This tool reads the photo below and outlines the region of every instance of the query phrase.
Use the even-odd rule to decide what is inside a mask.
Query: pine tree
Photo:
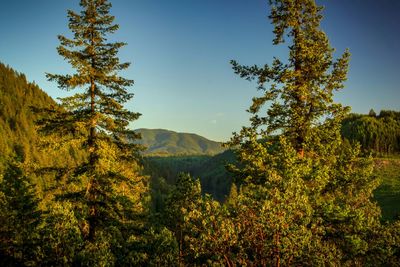
[[[343,83],[346,79],[349,57],[348,50],[335,61],[327,36],[320,28],[322,7],[318,6],[314,0],[270,0],[271,10],[270,18],[274,26],[274,45],[289,42],[289,54],[287,64],[275,58],[272,63],[264,66],[243,66],[232,60],[234,72],[247,80],[256,80],[264,95],[254,98],[249,111],[252,115],[250,127],[245,127],[231,139],[231,144],[235,149],[240,163],[232,168],[241,187],[235,225],[242,241],[241,247],[245,252],[247,263],[259,265],[292,265],[359,264],[366,261],[365,256],[371,248],[368,236],[379,229],[380,210],[371,200],[373,191],[378,184],[372,176],[372,160],[359,157],[360,149],[343,145],[340,133],[340,126],[349,109],[333,101],[334,92],[343,88]]]
[[[5,171],[4,176],[0,183],[0,202],[1,206],[0,217],[0,262],[2,266],[31,265],[36,262],[39,242],[37,227],[38,227],[42,215],[38,207],[39,202],[36,196],[35,189],[30,180],[23,172],[19,162],[10,162]]]
[[[178,243],[179,253],[179,265],[184,264],[185,260],[192,256],[189,252],[189,245],[186,241],[191,234],[191,230],[187,228],[187,224],[185,221],[185,215],[196,209],[196,207],[201,203],[201,188],[199,180],[195,180],[188,174],[181,173],[178,177],[175,188],[170,193],[167,197],[165,203],[165,211],[164,218],[166,227],[175,234],[175,237]]]
[[[45,144],[52,149],[60,149],[60,154],[69,145],[85,151],[87,157],[80,164],[73,166],[49,166],[48,170],[56,171],[56,177],[65,182],[63,188],[59,188],[58,200],[67,199],[75,204],[76,217],[80,219],[82,235],[90,242],[94,242],[98,237],[103,241],[105,229],[115,227],[121,231],[129,223],[133,223],[138,214],[142,211],[141,196],[145,190],[143,177],[138,174],[140,167],[138,162],[139,148],[134,142],[139,136],[128,128],[130,122],[139,118],[140,114],[125,109],[123,105],[134,96],[126,88],[133,85],[133,81],[120,76],[119,72],[128,68],[130,63],[121,63],[116,54],[125,43],[108,41],[108,36],[118,30],[119,26],[113,23],[115,17],[109,14],[111,4],[106,0],[80,0],[81,12],[68,11],[69,27],[73,34],[73,38],[58,36],[60,43],[58,53],[70,63],[75,72],[71,75],[47,74],[48,80],[57,82],[60,89],[77,91],[72,95],[60,99],[60,106],[47,110],[47,116],[38,122]]]
[[[377,116],[376,112],[372,109],[371,108],[368,115],[372,117],[376,117]]]
[[[254,98],[253,103],[249,110],[253,115],[252,120],[252,129],[257,128],[263,125],[267,127],[261,133],[266,136],[283,131],[283,135],[287,137],[295,147],[299,154],[310,153],[314,148],[315,139],[330,141],[336,139],[336,135],[327,135],[328,127],[335,127],[337,122],[341,119],[348,109],[332,102],[333,92],[343,88],[343,83],[346,79],[349,58],[350,54],[347,50],[337,61],[333,61],[332,56],[333,51],[325,34],[319,27],[322,17],[321,13],[322,8],[317,6],[313,0],[287,0],[277,1],[271,0],[271,13],[270,18],[275,27],[274,32],[276,36],[273,43],[277,45],[285,42],[285,32],[290,40],[288,64],[283,63],[276,57],[271,65],[267,64],[263,67],[254,66],[250,67],[239,65],[236,61],[232,61],[233,68],[237,74],[249,80],[257,79],[259,88],[265,92],[263,96]],[[258,116],[259,111],[267,103],[272,103],[265,116]],[[327,123],[321,123],[320,118],[325,118]]]

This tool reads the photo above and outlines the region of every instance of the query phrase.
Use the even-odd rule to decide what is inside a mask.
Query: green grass
[[[400,158],[380,158],[375,160],[375,173],[381,181],[381,185],[378,187],[374,193],[375,198],[378,202],[382,210],[382,216],[383,220],[387,220],[392,221],[395,219],[400,217]]]

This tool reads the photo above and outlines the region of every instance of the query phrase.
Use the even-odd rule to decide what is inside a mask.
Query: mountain
[[[142,139],[138,142],[148,148],[144,152],[145,155],[159,156],[194,155],[215,155],[221,153],[225,150],[220,142],[212,141],[198,135],[189,133],[182,133],[161,129],[137,129],[136,132],[141,133]]]

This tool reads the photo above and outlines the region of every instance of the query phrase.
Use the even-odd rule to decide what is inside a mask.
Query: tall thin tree
[[[109,14],[111,6],[108,0],[80,0],[81,12],[68,11],[69,27],[73,34],[72,38],[57,36],[61,43],[58,49],[58,53],[67,60],[75,71],[72,75],[47,74],[48,80],[57,82],[60,89],[78,91],[74,94],[60,99],[60,107],[49,111],[48,116],[39,122],[40,130],[44,135],[51,136],[46,140],[56,147],[63,147],[67,144],[84,150],[87,156],[85,160],[76,166],[60,166],[55,169],[60,177],[65,177],[68,190],[60,193],[60,198],[66,198],[76,203],[80,211],[79,217],[83,219],[82,233],[89,240],[96,240],[96,231],[111,224],[127,222],[130,212],[136,208],[140,208],[140,193],[145,191],[143,179],[138,173],[138,147],[133,141],[139,137],[133,130],[129,129],[129,123],[137,119],[141,114],[125,109],[123,104],[132,98],[133,94],[128,92],[127,88],[133,85],[133,80],[127,79],[119,75],[120,71],[128,68],[131,63],[121,63],[117,55],[120,48],[127,44],[120,42],[109,42],[108,36],[118,30],[119,26],[114,23],[114,16]]]

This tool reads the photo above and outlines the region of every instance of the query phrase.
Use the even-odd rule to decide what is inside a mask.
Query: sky
[[[248,125],[250,114],[246,112],[253,96],[258,95],[256,84],[241,79],[234,74],[229,62],[233,58],[241,64],[248,65],[271,63],[273,57],[287,58],[287,45],[272,46],[272,26],[268,19],[269,9],[267,0],[110,0],[113,5],[111,12],[121,29],[109,39],[128,43],[119,53],[120,60],[131,62],[131,67],[122,73],[124,77],[135,80],[135,85],[128,90],[136,95],[126,106],[130,110],[142,113],[141,118],[132,124],[132,128],[160,128],[183,132],[195,133],[217,141],[226,141],[244,125]],[[321,28],[326,32],[337,57],[348,47],[352,55],[346,88],[335,96],[336,101],[352,107],[352,112],[367,113],[372,107],[377,113],[383,109],[400,110],[400,0],[317,0],[319,4],[325,6]],[[71,37],[67,24],[67,9],[79,11],[79,0],[0,0],[0,61],[25,74],[28,80],[36,83],[53,98],[66,96],[70,93],[58,89],[56,84],[46,81],[45,73],[64,74],[74,72],[56,51],[59,34]]]

